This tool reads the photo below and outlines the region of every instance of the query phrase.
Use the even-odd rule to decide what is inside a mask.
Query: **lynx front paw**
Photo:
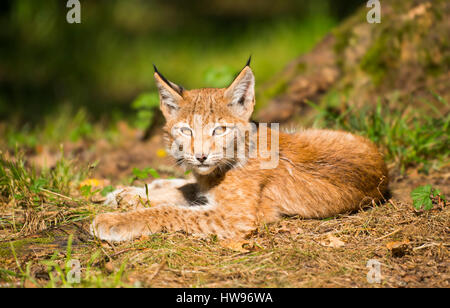
[[[187,205],[188,203],[183,192],[183,191],[179,188],[192,182],[182,179],[158,179],[147,185],[147,188],[143,187],[127,187],[118,189],[112,192],[107,195],[104,204],[117,208],[118,207],[125,209],[130,210],[161,205],[170,205],[174,204],[181,205]]]
[[[149,233],[149,229],[142,225],[138,223],[134,222],[128,218],[126,213],[107,213],[96,216],[90,227],[90,233],[95,236],[102,240],[111,241],[126,241]]]
[[[127,188],[118,189],[108,194],[104,203],[106,205],[128,209],[132,209],[134,208],[141,207],[147,200],[146,192],[144,188],[132,187],[125,187]]]

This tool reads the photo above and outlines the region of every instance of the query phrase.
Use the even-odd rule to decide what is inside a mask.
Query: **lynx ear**
[[[242,70],[229,87],[226,89],[224,94],[229,100],[228,106],[229,106],[234,114],[244,119],[248,120],[252,114],[255,102],[255,78],[252,71],[250,67],[249,68],[250,58],[246,66]]]
[[[169,81],[157,70],[156,66],[154,66],[155,71],[154,76],[159,93],[160,101],[160,108],[165,118],[168,119],[176,115],[179,108],[179,104],[182,99],[183,92],[183,88]]]

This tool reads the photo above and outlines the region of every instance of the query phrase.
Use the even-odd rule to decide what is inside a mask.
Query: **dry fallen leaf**
[[[397,257],[401,257],[408,253],[409,249],[409,240],[406,240],[402,241],[396,241],[388,242],[386,245],[387,248],[392,252],[392,256]]]
[[[322,245],[328,247],[337,248],[341,247],[345,245],[345,242],[344,242],[338,238],[330,234],[328,234],[327,238],[319,242]]]
[[[243,240],[237,240],[230,239],[226,240],[223,240],[219,242],[219,245],[225,248],[226,248],[239,252],[243,252],[245,253],[250,251],[246,249],[242,246],[250,244],[249,243],[249,241]]]
[[[405,240],[403,241],[396,241],[388,242],[386,245],[387,248],[391,250],[399,247],[403,245],[405,245],[409,244],[409,240]]]

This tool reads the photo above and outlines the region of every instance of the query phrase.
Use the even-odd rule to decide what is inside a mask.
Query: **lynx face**
[[[208,174],[218,167],[229,165],[234,163],[236,158],[233,152],[235,148],[235,141],[240,131],[235,124],[235,122],[225,121],[219,117],[212,117],[206,120],[209,122],[203,123],[204,119],[201,115],[194,114],[193,118],[189,119],[187,122],[183,119],[171,127],[171,135],[173,139],[171,149],[171,153],[179,162],[201,174]]]
[[[160,96],[160,108],[166,119],[165,129],[167,146],[172,156],[176,159],[178,164],[183,165],[197,173],[203,175],[211,173],[218,168],[222,169],[233,166],[242,159],[242,150],[239,145],[250,125],[249,121],[254,105],[254,75],[247,64],[229,87],[221,89],[207,88],[187,91],[166,79],[156,70],[155,77]]]

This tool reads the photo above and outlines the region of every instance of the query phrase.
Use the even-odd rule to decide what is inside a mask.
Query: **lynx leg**
[[[257,218],[250,213],[253,211],[247,211],[231,206],[205,205],[188,207],[180,206],[161,206],[135,210],[123,213],[107,213],[98,215],[92,223],[90,229],[92,234],[103,240],[114,241],[124,241],[151,234],[163,231],[173,232],[178,231],[183,231],[189,234],[200,235],[216,234],[220,238],[231,238],[242,237],[246,234],[255,229],[257,225]]]

